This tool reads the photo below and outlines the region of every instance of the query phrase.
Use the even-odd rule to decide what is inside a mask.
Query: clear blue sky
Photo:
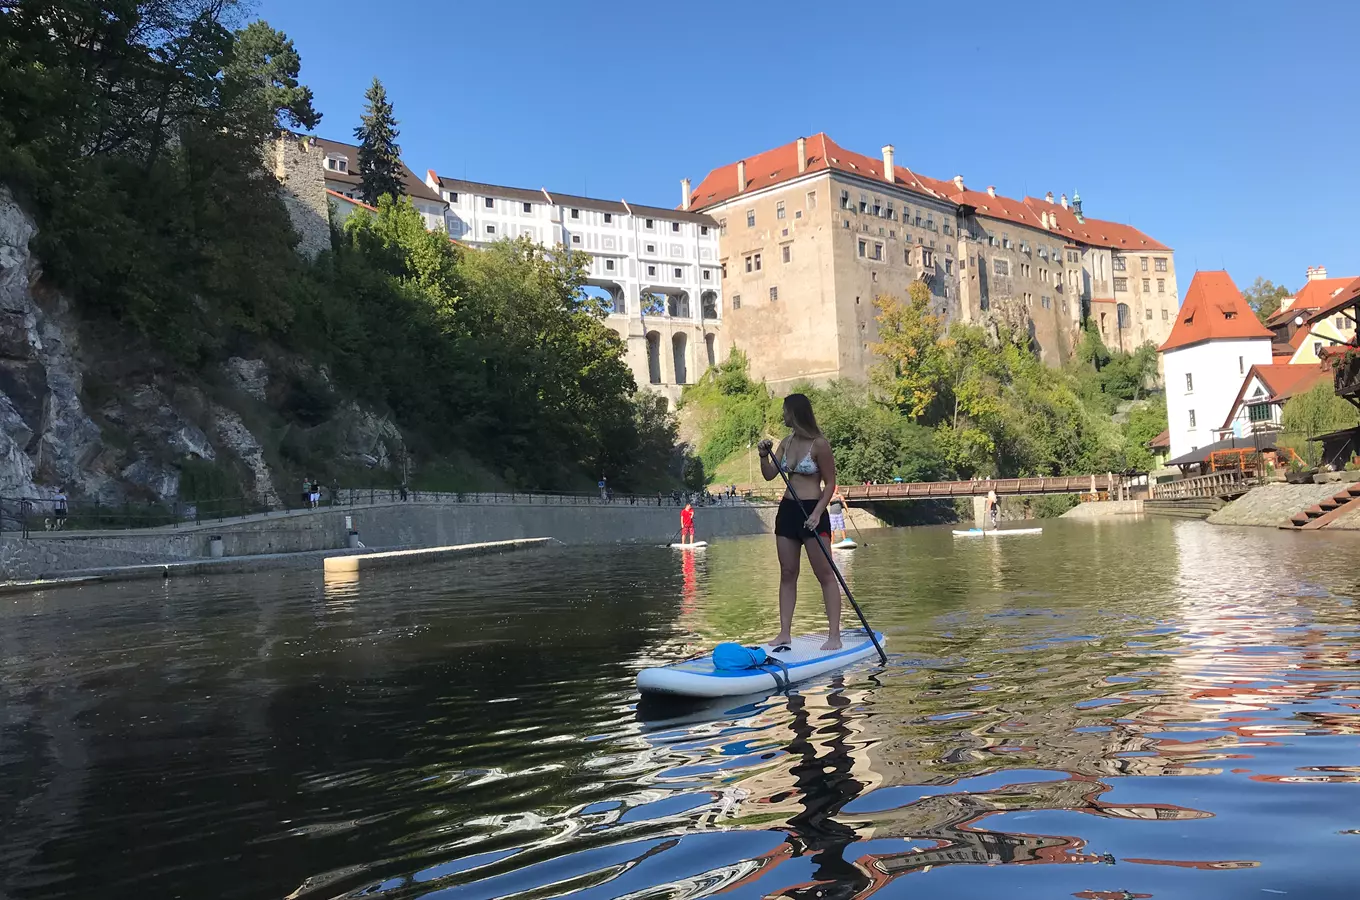
[[[1339,0],[1303,3],[1200,0],[1115,4],[1080,2],[868,3],[562,2],[452,3],[429,0],[257,0],[255,12],[294,39],[324,118],[319,134],[350,139],[372,76],[384,81],[400,121],[403,155],[413,170],[666,206],[678,204],[680,178],[699,180],[712,168],[822,129],[845,147],[874,156],[885,142],[895,144],[898,162],[940,179],[962,173],[972,187],[991,184],[1010,196],[1080,191],[1088,215],[1131,223],[1175,248],[1182,295],[1194,269],[1226,268],[1243,289],[1259,274],[1297,290],[1309,265],[1326,265],[1331,276],[1360,275],[1360,53],[1360,4]]]

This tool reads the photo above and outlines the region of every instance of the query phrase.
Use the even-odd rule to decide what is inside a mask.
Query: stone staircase
[[[1204,519],[1225,506],[1226,502],[1223,498],[1211,497],[1207,498],[1197,498],[1144,500],[1143,511],[1146,515],[1166,517]]]
[[[1336,494],[1292,516],[1289,524],[1282,526],[1287,529],[1302,530],[1314,530],[1322,528],[1352,509],[1360,508],[1360,483],[1352,483],[1345,486]]]

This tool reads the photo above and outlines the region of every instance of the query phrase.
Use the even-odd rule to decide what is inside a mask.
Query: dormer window
[[[348,161],[346,156],[332,154],[325,157],[325,166],[327,170],[342,173],[348,173]]]

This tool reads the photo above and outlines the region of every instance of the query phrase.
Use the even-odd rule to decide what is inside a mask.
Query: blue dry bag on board
[[[765,651],[760,647],[749,647],[733,642],[719,643],[715,648],[712,655],[714,668],[718,670],[740,670],[760,667],[766,664],[768,659]]]

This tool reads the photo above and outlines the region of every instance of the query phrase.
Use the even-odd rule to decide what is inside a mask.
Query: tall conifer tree
[[[398,199],[405,193],[402,178],[403,166],[400,159],[400,148],[396,141],[399,133],[392,105],[381,82],[375,77],[372,85],[366,93],[367,107],[354,134],[359,143],[358,158],[361,177],[361,196],[366,203],[376,206],[379,198],[386,194]]]

